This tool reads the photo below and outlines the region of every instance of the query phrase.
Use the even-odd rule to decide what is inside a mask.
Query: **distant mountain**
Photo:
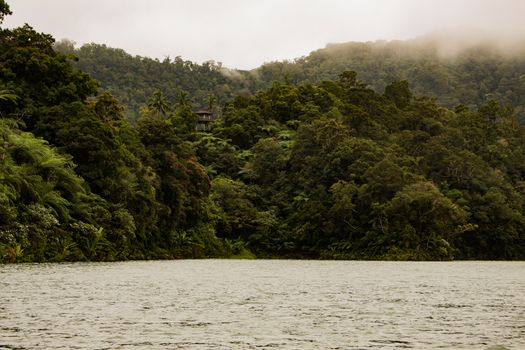
[[[177,102],[182,91],[187,92],[197,109],[208,107],[210,94],[215,95],[220,102],[229,100],[240,93],[248,94],[255,90],[250,87],[249,73],[225,69],[221,64],[210,61],[203,64],[199,64],[184,60],[180,56],[173,59],[167,57],[162,61],[145,57],[130,55],[123,50],[96,44],[88,44],[76,49],[70,41],[64,40],[55,44],[56,50],[75,56],[74,66],[86,72],[101,83],[101,89],[108,90],[117,97],[126,108],[126,114],[134,119],[138,116],[139,109],[157,89],[161,90],[171,104]]]
[[[56,44],[57,50],[75,55],[79,58],[75,65],[98,80],[103,88],[111,91],[128,108],[128,113],[137,117],[140,106],[159,88],[171,102],[175,102],[182,91],[186,91],[197,107],[207,107],[210,93],[215,95],[221,105],[237,95],[248,95],[268,86],[274,81],[288,81],[292,83],[318,83],[324,80],[336,79],[341,72],[349,70],[356,71],[360,80],[382,93],[386,85],[395,80],[407,80],[416,94],[436,97],[440,103],[448,107],[454,107],[460,104],[472,107],[478,106],[492,98],[512,107],[521,118],[525,118],[525,50],[518,50],[525,45],[509,45],[505,48],[487,42],[467,45],[444,39],[426,38],[407,41],[352,42],[340,44],[331,44],[308,55],[291,61],[278,61],[265,64],[251,71],[228,69],[213,61],[198,64],[179,58],[161,60],[129,55],[123,50],[96,44],[91,44],[75,49],[70,42],[63,41]]]
[[[459,104],[478,106],[491,99],[513,106],[520,115],[525,115],[525,50],[512,49],[513,47],[524,48],[524,43],[505,46],[484,42],[468,45],[441,38],[425,38],[411,41],[369,42],[352,42],[341,44],[333,44],[292,62],[275,62],[266,64],[257,69],[258,75],[264,81],[278,80],[285,76],[293,83],[309,82],[316,83],[326,79],[335,79],[342,71],[349,70],[357,71],[359,79],[381,93],[387,84],[395,80],[407,80],[416,94],[436,97],[440,102],[448,107],[453,107]]]

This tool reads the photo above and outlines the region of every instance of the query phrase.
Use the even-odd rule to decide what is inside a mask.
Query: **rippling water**
[[[525,349],[525,262],[464,262],[442,263],[404,262],[364,262],[261,260],[251,261],[225,260],[184,260],[143,262],[0,265],[0,349],[349,349]]]

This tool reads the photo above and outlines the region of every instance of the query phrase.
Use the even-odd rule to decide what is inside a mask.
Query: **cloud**
[[[525,35],[525,22],[521,18],[525,10],[525,0],[395,0],[328,0],[323,2],[314,0],[205,0],[179,1],[150,0],[146,1],[130,0],[92,0],[88,1],[72,0],[8,0],[15,15],[5,21],[5,26],[16,26],[28,22],[38,30],[52,34],[58,39],[68,38],[80,44],[94,42],[125,49],[131,54],[162,58],[169,55],[200,62],[215,60],[234,68],[253,68],[266,61],[295,58],[306,54],[331,42],[406,39],[438,31],[469,31],[473,33],[492,33],[502,37],[508,35]]]

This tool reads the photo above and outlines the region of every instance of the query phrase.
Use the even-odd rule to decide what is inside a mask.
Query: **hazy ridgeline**
[[[292,62],[273,62],[249,72],[228,70],[215,63],[197,64],[178,58],[161,61],[127,55],[124,51],[93,44],[78,49],[26,27],[0,30],[0,160],[0,261],[124,260],[128,259],[226,257],[281,257],[343,259],[523,259],[525,255],[525,130],[516,117],[523,113],[524,65],[521,53],[502,54],[499,48],[483,45],[461,50],[453,57],[444,54],[430,41],[335,44]],[[196,132],[195,108],[209,108],[223,116],[208,133]],[[442,104],[431,98],[419,97],[422,93],[436,96]],[[9,12],[0,0],[3,15]]]
[[[85,45],[75,50],[72,42],[64,40],[54,46],[61,51],[76,55],[79,60],[73,64],[101,82],[102,87],[113,92],[126,107],[130,115],[136,117],[140,106],[157,88],[162,90],[171,101],[176,101],[180,91],[188,92],[197,106],[207,107],[209,94],[214,94],[222,105],[237,95],[248,95],[270,86],[273,81],[316,84],[324,80],[334,80],[345,70],[355,70],[362,81],[378,92],[383,92],[386,85],[395,80],[407,80],[415,94],[436,97],[441,104],[452,108],[459,104],[475,107],[492,99],[513,107],[521,118],[525,117],[525,39],[512,37],[491,37],[487,35],[481,38],[459,33],[430,36],[408,41],[353,42],[341,44],[333,44],[292,61],[279,61],[267,63],[251,71],[228,69],[212,61],[200,65],[178,57],[174,59],[167,58],[162,61],[141,57],[134,57],[121,50],[95,44]]]

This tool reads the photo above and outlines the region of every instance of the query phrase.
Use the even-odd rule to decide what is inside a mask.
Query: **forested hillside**
[[[257,70],[264,80],[269,81],[286,75],[290,81],[295,83],[310,82],[316,83],[326,79],[335,79],[340,72],[346,70],[354,70],[364,82],[377,91],[383,91],[386,85],[395,80],[408,80],[415,94],[436,97],[440,103],[452,108],[460,104],[476,107],[494,98],[506,105],[512,105],[520,115],[525,115],[525,41],[517,41],[511,46],[505,47],[489,40],[475,44],[457,43],[454,37],[428,37],[414,40],[402,41],[333,44],[292,62],[275,62],[264,65]]]
[[[127,70],[128,81],[113,76],[115,87],[130,81],[129,92],[139,80],[144,87],[145,100],[132,102],[140,106],[136,123],[126,119],[121,102],[89,75],[71,65],[71,57],[54,50],[54,39],[27,26],[0,30],[0,262],[150,259],[154,258],[251,257],[350,259],[403,259],[426,260],[473,259],[525,259],[525,130],[511,109],[492,99],[474,109],[461,104],[450,110],[432,99],[416,95],[405,80],[392,80],[381,92],[369,88],[354,71],[341,70],[335,79],[312,83],[294,83],[295,75],[250,95],[247,90],[223,104],[222,117],[209,132],[197,132],[192,100],[203,97],[226,79],[219,69],[207,67],[200,77],[214,76],[199,97],[177,86],[171,93],[143,79],[141,71]],[[162,67],[162,63],[128,56],[120,50],[108,50],[125,58],[126,62],[150,62],[151,67]],[[0,22],[10,9],[0,0]],[[188,76],[199,67],[187,63]],[[165,83],[161,70],[156,77],[158,84]],[[87,49],[109,49],[91,44]]]
[[[209,108],[211,100],[219,108],[218,100],[222,104],[232,99],[239,94],[247,95],[258,89],[247,78],[247,72],[241,72],[224,68],[221,64],[210,61],[203,64],[199,64],[177,57],[173,58],[167,57],[161,60],[129,55],[124,50],[107,47],[106,45],[90,44],[75,49],[73,43],[67,40],[62,40],[54,45],[57,50],[70,56],[74,66],[88,73],[100,82],[102,87],[115,95],[124,106],[126,115],[135,121],[138,117],[140,108],[156,90],[161,90],[169,101],[173,102],[178,101],[181,92],[189,93],[196,108]]]
[[[439,106],[432,99],[413,97],[405,81],[395,81],[386,87],[384,94],[378,94],[358,81],[354,72],[344,72],[338,81],[325,81],[317,86],[305,85],[276,84],[250,98],[238,98],[231,104],[211,135],[200,141],[207,147],[198,151],[201,162],[213,170],[212,195],[221,206],[223,213],[217,227],[218,236],[241,237],[257,254],[335,258],[447,259],[452,258],[516,258],[523,256],[525,219],[523,215],[524,131],[510,111],[493,101],[474,111],[461,107],[453,111]]]
[[[141,57],[133,57],[122,50],[94,44],[85,45],[75,50],[71,42],[63,41],[57,44],[58,50],[78,56],[75,66],[87,72],[101,82],[102,87],[111,91],[128,107],[130,115],[137,116],[139,107],[157,88],[162,90],[170,101],[176,101],[180,91],[187,91],[199,107],[207,107],[210,93],[218,97],[219,105],[223,105],[235,95],[246,95],[271,86],[274,81],[317,84],[324,80],[335,80],[341,72],[348,70],[356,71],[362,81],[378,92],[382,92],[387,84],[395,80],[408,80],[415,94],[436,97],[440,103],[450,108],[463,104],[474,108],[492,99],[514,107],[521,119],[525,119],[525,55],[524,42],[517,42],[509,47],[504,48],[488,41],[454,49],[450,49],[456,39],[452,37],[439,40],[430,38],[406,41],[333,44],[292,61],[278,61],[265,64],[252,71],[229,70],[216,63],[210,62],[199,65],[177,57],[173,59],[167,58],[162,61]]]
[[[0,100],[1,130],[0,247],[0,261],[114,260],[119,259],[221,256],[230,254],[227,247],[215,237],[211,211],[213,206],[209,198],[210,181],[204,169],[197,161],[186,134],[181,136],[171,119],[153,117],[154,113],[144,109],[145,117],[135,128],[126,121],[120,103],[108,93],[98,94],[98,83],[86,74],[73,68],[67,57],[53,50],[53,37],[36,32],[28,25],[11,30],[2,29],[0,33]],[[173,117],[183,118],[188,108],[181,107]],[[1,9],[8,12],[7,5]]]

